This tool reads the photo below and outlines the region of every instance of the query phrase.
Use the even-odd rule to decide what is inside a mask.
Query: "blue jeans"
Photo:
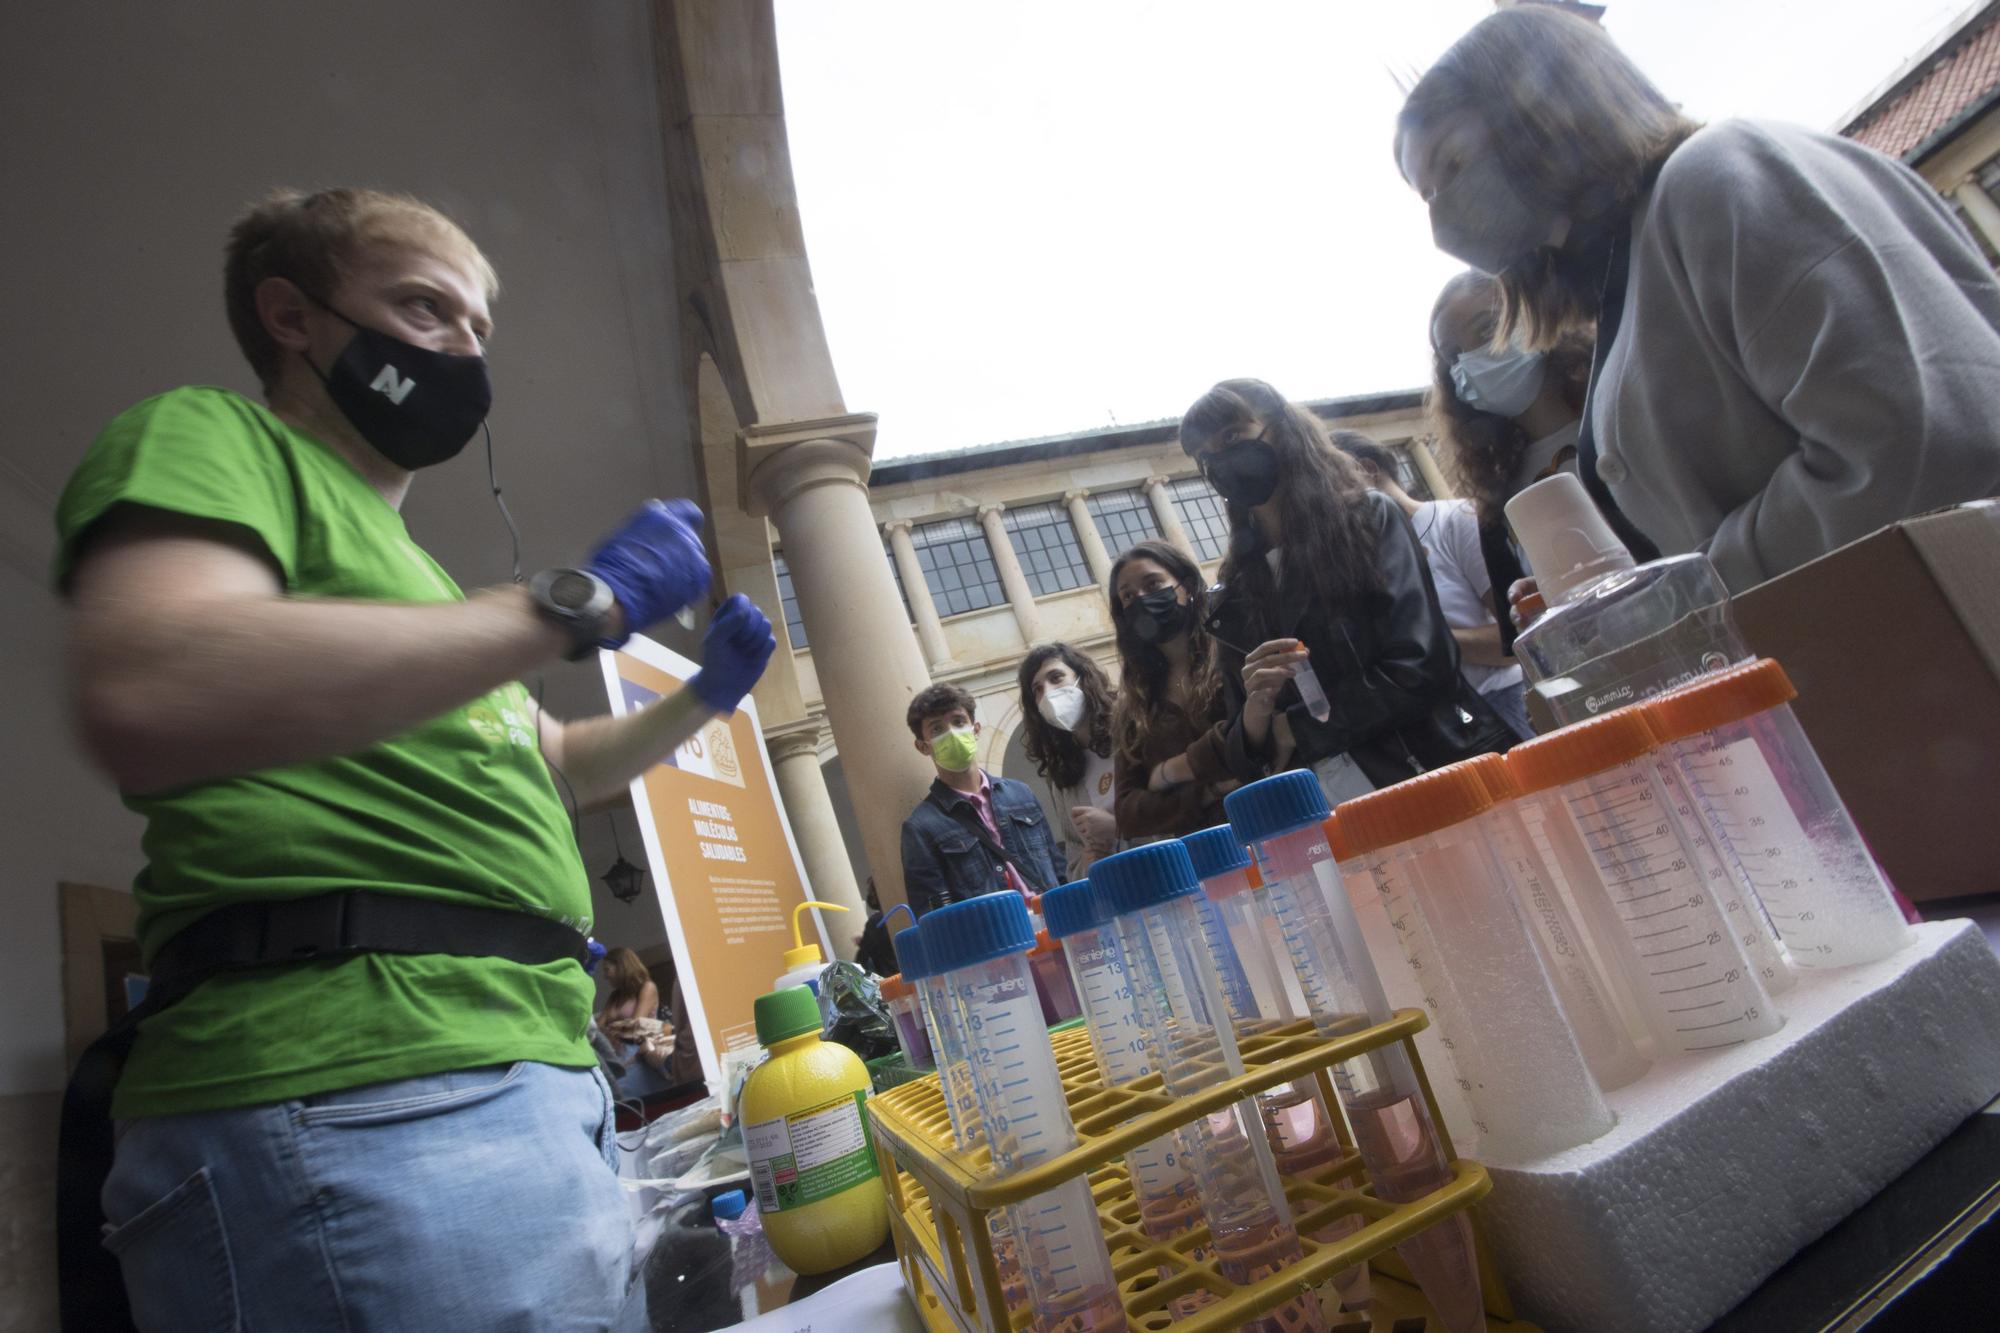
[[[634,1228],[616,1176],[612,1097],[600,1072],[524,1062],[396,1080],[274,1104],[120,1121],[114,1167],[103,1190],[108,1246],[119,1258],[137,1324],[148,1333],[183,1330],[293,1330],[600,1329],[612,1328],[626,1297]]]
[[[1527,712],[1525,701],[1525,684],[1518,682],[1511,686],[1484,693],[1482,697],[1507,723],[1522,740],[1534,739],[1535,734]]]

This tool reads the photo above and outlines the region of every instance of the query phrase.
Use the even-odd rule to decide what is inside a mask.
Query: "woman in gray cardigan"
[[[1733,590],[1742,591],[1904,516],[2000,492],[2000,284],[1943,200],[1903,164],[1845,139],[1783,124],[1735,120],[1700,127],[1683,117],[1596,25],[1544,6],[1519,6],[1488,17],[1457,42],[1414,87],[1399,117],[1396,150],[1403,176],[1426,198],[1438,247],[1499,278],[1505,308],[1496,337],[1546,349],[1572,326],[1598,320],[1595,363],[1579,446],[1579,476],[1638,555],[1705,551]]]

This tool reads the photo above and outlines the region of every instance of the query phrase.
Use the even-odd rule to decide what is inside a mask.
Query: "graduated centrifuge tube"
[[[1107,1087],[1120,1087],[1152,1073],[1151,1039],[1137,1007],[1106,907],[1085,880],[1052,889],[1041,900],[1048,933],[1060,942],[1082,1010],[1099,1073]],[[1127,1152],[1125,1160],[1140,1214],[1139,1225],[1152,1241],[1169,1242],[1202,1222],[1201,1205],[1186,1130],[1166,1135]],[[1174,1315],[1182,1318],[1206,1302],[1206,1292],[1174,1302]]]
[[[1294,771],[1253,783],[1230,794],[1224,803],[1233,828],[1255,853],[1264,885],[1254,891],[1278,920],[1290,958],[1316,1025],[1327,1037],[1346,1036],[1393,1017],[1364,944],[1322,827],[1329,814],[1319,782],[1310,771]],[[1414,1073],[1400,1042],[1364,1053],[1335,1067],[1335,1083],[1377,1196],[1395,1203],[1411,1202],[1450,1184],[1455,1177]],[[1396,1247],[1449,1333],[1476,1333],[1485,1327],[1471,1225],[1461,1210]]]
[[[1897,951],[1914,939],[1889,887],[1788,704],[1797,692],[1777,662],[1765,659],[1702,680],[1648,702],[1649,715],[1736,873],[1761,901],[1797,967],[1832,968],[1866,963]]]
[[[1408,883],[1413,912],[1420,913],[1440,948],[1432,963],[1448,977],[1458,1002],[1441,1013],[1440,1021],[1460,1049],[1478,1052],[1483,1081],[1473,1104],[1482,1126],[1482,1152],[1515,1161],[1546,1155],[1600,1137],[1616,1124],[1578,1045],[1573,1028],[1542,963],[1532,932],[1519,910],[1481,823],[1495,801],[1474,765],[1461,762],[1431,771],[1342,804],[1337,821],[1348,841],[1380,856],[1378,876]]]
[[[1324,723],[1330,719],[1331,713],[1329,701],[1309,660],[1301,663],[1293,679],[1301,699],[1311,717],[1317,722]],[[1303,650],[1303,644],[1294,639],[1295,650]]]
[[[1089,883],[1112,914],[1118,947],[1142,1023],[1150,1034],[1165,1092],[1176,1097],[1192,1096],[1245,1073],[1198,908],[1204,898],[1184,846],[1169,840],[1111,856],[1092,864]],[[1303,1256],[1254,1097],[1245,1099],[1195,1122],[1196,1139],[1189,1145],[1218,1270],[1233,1284],[1247,1286],[1299,1261]],[[1316,1295],[1307,1292],[1243,1327],[1266,1333],[1292,1333],[1323,1328]]]
[[[1078,1145],[1026,955],[1036,941],[1021,894],[1008,890],[949,904],[925,915],[921,928],[927,965],[944,983],[946,1002],[964,1038],[967,1061],[996,1176],[1011,1176],[1071,1150]],[[1030,1299],[1039,1325],[1086,1333],[1127,1327],[1089,1181],[1079,1174],[1006,1210],[1027,1274]]]
[[[943,980],[931,973],[920,928],[914,926],[895,933],[893,945],[903,979],[912,984],[926,1026],[956,1150],[961,1153],[973,1152],[985,1143],[964,1039],[946,1001]],[[988,1213],[988,1228],[1005,1301],[1012,1308],[1026,1302],[1026,1288],[1016,1245],[1003,1209]],[[986,1312],[995,1326],[1005,1323],[1005,1312]]]
[[[1295,1009],[1290,997],[1297,984],[1288,961],[1280,966],[1272,951],[1264,915],[1252,891],[1261,883],[1247,849],[1226,823],[1183,839],[1209,905],[1203,917],[1215,923],[1210,948],[1224,964],[1222,993],[1239,1041],[1304,1016],[1302,995]],[[1339,1160],[1347,1151],[1316,1080],[1311,1076],[1258,1094],[1258,1102],[1278,1171],[1288,1176],[1315,1172]],[[1371,1299],[1367,1266],[1359,1263],[1335,1275],[1333,1282],[1344,1309],[1366,1309]],[[1319,1243],[1332,1245],[1364,1225],[1359,1215],[1341,1214],[1322,1224],[1310,1234]],[[1233,991],[1227,980],[1233,974],[1243,977],[1242,987]]]
[[[1704,838],[1697,818],[1682,815],[1657,769],[1655,733],[1642,709],[1629,706],[1522,744],[1508,753],[1507,764],[1528,800],[1542,806],[1544,831],[1572,888],[1580,894],[1600,893],[1610,901],[1618,933],[1613,942],[1633,980],[1652,1032],[1664,1052],[1679,1054],[1722,1048],[1774,1033],[1784,1024],[1762,974],[1745,950],[1745,938],[1763,930],[1744,894],[1718,865],[1709,873],[1693,839]]]

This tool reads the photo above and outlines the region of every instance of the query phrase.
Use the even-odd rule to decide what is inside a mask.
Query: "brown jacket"
[[[1121,751],[1115,754],[1115,815],[1119,840],[1182,837],[1224,822],[1223,796],[1238,783],[1228,764],[1233,719],[1217,720],[1202,728],[1178,705],[1164,705],[1150,732],[1144,754],[1135,762]],[[1147,788],[1154,767],[1184,752],[1196,780],[1157,793]]]

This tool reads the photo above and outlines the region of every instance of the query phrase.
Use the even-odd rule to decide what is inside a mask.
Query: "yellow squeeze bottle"
[[[800,1275],[814,1275],[850,1264],[875,1251],[888,1237],[888,1211],[863,1104],[872,1084],[860,1057],[844,1046],[820,1041],[821,1014],[811,990],[793,985],[761,996],[753,1004],[757,1036],[771,1058],[752,1072],[742,1092],[740,1109],[752,1181],[765,1235],[775,1255]]]

